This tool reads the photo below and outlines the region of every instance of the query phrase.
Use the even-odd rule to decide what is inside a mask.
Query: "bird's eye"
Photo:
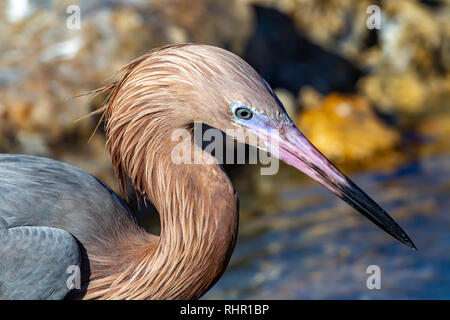
[[[238,118],[247,120],[252,118],[252,112],[246,108],[240,107],[235,110],[235,114]]]

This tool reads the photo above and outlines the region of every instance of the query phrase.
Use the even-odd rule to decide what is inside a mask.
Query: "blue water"
[[[392,215],[414,240],[419,250],[414,251],[393,239],[323,188],[315,184],[300,182],[296,185],[280,190],[275,197],[286,209],[252,218],[241,220],[241,230],[238,242],[229,267],[222,278],[204,298],[237,299],[450,299],[450,155],[441,155],[408,165],[389,173],[369,173],[350,176]],[[379,265],[381,289],[368,289],[366,282],[369,275],[366,268],[371,265]]]

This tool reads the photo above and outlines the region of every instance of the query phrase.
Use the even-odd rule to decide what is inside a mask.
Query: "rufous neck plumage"
[[[116,261],[107,262],[116,265],[109,270],[110,274],[96,275],[91,283],[85,298],[116,299],[198,299],[218,280],[225,270],[235,245],[238,227],[238,201],[229,178],[220,166],[212,161],[212,156],[198,147],[191,138],[182,143],[171,140],[171,133],[175,128],[157,118],[160,114],[154,114],[146,120],[161,125],[154,131],[159,133],[158,137],[147,141],[145,148],[133,142],[133,136],[129,135],[130,141],[123,141],[118,147],[127,145],[127,149],[111,150],[121,160],[113,159],[116,171],[129,177],[136,189],[152,202],[160,214],[161,232],[159,237],[151,235],[144,237],[137,235],[127,235],[129,240],[116,245],[114,250],[120,250],[121,255],[116,257]],[[175,146],[180,150],[191,150],[192,154],[202,154],[201,162],[196,164],[174,163],[171,153]],[[127,140],[128,134],[115,132]],[[149,154],[150,150],[157,150]]]

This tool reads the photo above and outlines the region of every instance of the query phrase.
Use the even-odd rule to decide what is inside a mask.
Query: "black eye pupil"
[[[244,119],[248,119],[251,118],[251,112],[248,110],[244,108],[240,108],[236,110],[236,115],[240,118]]]

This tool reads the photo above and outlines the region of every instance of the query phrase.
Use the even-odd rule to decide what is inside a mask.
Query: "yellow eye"
[[[242,119],[247,120],[252,118],[252,113],[249,109],[241,107],[235,110],[235,114],[238,118]]]

